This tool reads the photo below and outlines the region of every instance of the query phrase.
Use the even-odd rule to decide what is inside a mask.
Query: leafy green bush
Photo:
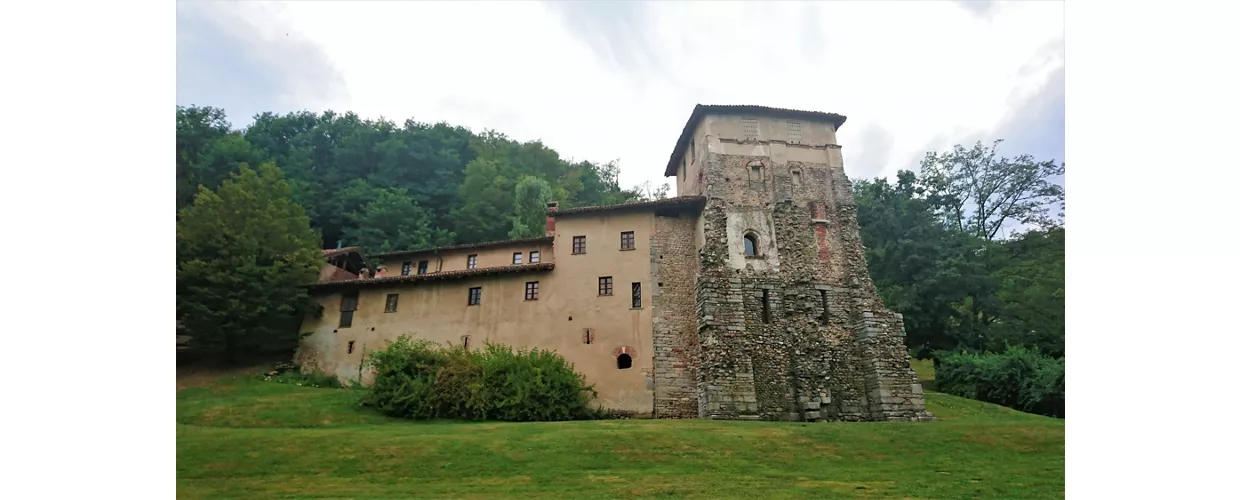
[[[999,354],[991,353],[979,354],[963,352],[948,353],[940,357],[940,363],[936,371],[936,388],[941,392],[1001,405],[1022,411],[1060,418],[1064,418],[1065,400],[1065,366],[1063,358],[1054,358],[1043,355],[1036,349],[1014,346]]]
[[[375,379],[363,398],[363,404],[390,416],[412,419],[448,418],[473,420],[548,421],[599,418],[604,413],[590,408],[589,404],[597,394],[562,356],[553,352],[535,349],[516,351],[509,347],[490,344],[480,351],[472,351],[459,347],[442,348],[428,341],[418,341],[402,336],[383,349],[369,352],[367,362],[375,371]]]

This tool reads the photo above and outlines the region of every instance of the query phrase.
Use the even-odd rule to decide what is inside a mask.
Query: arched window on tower
[[[744,235],[744,254],[747,256],[757,256],[757,239],[755,235],[751,233]]]
[[[802,183],[802,174],[800,170],[795,169],[791,171],[791,177],[792,185],[796,186],[800,186]]]
[[[632,360],[630,354],[624,353],[626,354],[620,354],[617,358],[617,368],[622,370],[631,368],[632,364]]]

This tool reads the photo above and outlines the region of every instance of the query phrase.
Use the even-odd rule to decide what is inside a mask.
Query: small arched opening
[[[791,181],[793,186],[800,186],[802,183],[802,174],[800,170],[794,169],[791,172]]]
[[[620,354],[617,358],[617,368],[623,370],[628,369],[632,367],[632,359],[630,355],[626,353],[627,354]]]
[[[744,254],[747,256],[757,256],[757,237],[753,233],[749,233],[744,236]]]

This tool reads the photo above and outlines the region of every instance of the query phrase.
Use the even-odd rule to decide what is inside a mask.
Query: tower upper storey
[[[746,105],[696,105],[673,149],[664,176],[676,176],[677,195],[682,196],[704,195],[706,176],[704,170],[706,159],[710,154],[755,157],[768,168],[794,162],[842,167],[835,133],[847,118],[840,114]]]

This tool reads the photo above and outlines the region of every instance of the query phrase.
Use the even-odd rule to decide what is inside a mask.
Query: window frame
[[[541,263],[540,256],[540,251],[530,251],[529,254],[530,255],[529,262],[531,264]]]
[[[385,313],[394,313],[398,311],[398,306],[399,294],[394,293],[392,294],[387,294],[387,297],[385,299]]]
[[[413,261],[403,261],[401,269],[401,276],[408,276],[412,271]]]
[[[356,291],[342,293],[341,297],[340,314],[339,324],[337,328],[351,328],[354,314],[358,307],[360,294]]]
[[[421,260],[418,264],[418,275],[423,275],[429,273],[429,260]]]
[[[512,265],[519,265],[523,264],[523,252],[514,252],[512,256]]]
[[[482,287],[470,287],[468,294],[468,301],[467,305],[472,306],[480,305],[481,301],[481,297]]]
[[[635,231],[622,231],[621,234],[621,239],[620,250],[624,251],[631,250],[635,250]]]
[[[467,256],[467,269],[477,269],[477,260],[478,254],[472,254]]]
[[[525,282],[525,301],[534,301],[538,300],[539,285],[539,281],[533,281],[529,282]]]
[[[586,236],[582,235],[577,236],[573,236],[572,243],[572,255],[578,255],[586,253]]]
[[[641,282],[632,282],[631,287],[631,309],[642,309],[642,291]]]
[[[599,296],[613,296],[614,290],[614,281],[612,276],[608,276],[598,278],[598,287]]]

